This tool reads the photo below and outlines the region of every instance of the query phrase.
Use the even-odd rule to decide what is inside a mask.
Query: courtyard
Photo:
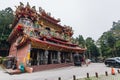
[[[78,80],[78,78],[82,78],[86,77],[86,74],[89,73],[91,77],[92,76],[95,76],[95,72],[97,72],[99,76],[100,75],[105,75],[105,71],[107,71],[110,76],[111,74],[111,69],[110,67],[106,67],[103,63],[92,63],[88,65],[89,66],[84,65],[81,67],[72,66],[68,67],[59,68],[48,70],[42,71],[31,73],[25,73],[21,74],[9,75],[9,74],[4,71],[6,70],[0,69],[0,73],[1,77],[0,75],[0,80],[58,80],[58,77],[61,77],[61,80],[74,80],[72,79],[74,74]],[[117,74],[117,68],[115,69],[116,71]]]

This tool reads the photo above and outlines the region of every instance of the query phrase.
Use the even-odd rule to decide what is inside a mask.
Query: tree
[[[119,57],[120,55],[120,40],[116,41],[115,46],[116,44],[116,52]]]
[[[85,42],[86,42],[87,52],[87,54],[88,58],[92,59],[96,59],[100,54],[99,55],[99,50],[97,46],[95,45],[94,40],[90,37],[88,37]]]
[[[118,55],[116,54],[115,53],[115,45],[116,41],[113,35],[110,33],[109,35],[108,33],[107,42],[107,43],[111,51],[113,57],[114,55],[114,57]]]
[[[85,48],[85,41],[82,35],[78,35],[80,36],[76,37],[76,42],[77,40],[78,44],[81,48]]]
[[[0,13],[0,46],[1,44],[0,49],[8,49],[9,45],[8,44],[7,39],[11,31],[11,28],[8,26],[13,22],[14,18],[13,11],[10,7],[6,8],[5,10],[1,10]]]
[[[108,31],[103,33],[99,39],[98,39],[97,43],[99,44],[100,48],[100,49],[102,56],[108,57],[119,56],[119,48],[120,42],[119,44],[120,40],[120,21],[116,22],[113,22],[112,28]]]

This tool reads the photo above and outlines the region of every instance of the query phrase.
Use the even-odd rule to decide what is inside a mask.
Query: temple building
[[[11,44],[11,46],[9,52],[9,56],[13,56],[16,57],[17,61],[17,67],[21,64],[19,63],[23,63],[25,67],[29,67],[33,68],[33,71],[48,69],[65,66],[70,65],[72,62],[73,64],[73,55],[76,54],[80,54],[82,55],[85,51],[87,49],[83,48],[80,48],[77,44],[73,43],[72,38],[73,32],[72,27],[64,25],[63,27],[60,23],[60,19],[56,19],[52,17],[51,18],[51,14],[46,12],[45,10],[40,7],[38,12],[37,10],[36,12],[35,6],[31,7],[28,3],[25,7],[22,3],[17,7],[16,8],[15,15],[15,19],[12,25],[12,29],[13,29],[10,35],[9,36],[8,40]]]

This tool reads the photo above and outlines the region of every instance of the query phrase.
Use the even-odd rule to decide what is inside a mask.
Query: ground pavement
[[[74,74],[77,78],[81,78],[86,77],[86,73],[88,73],[91,75],[89,76],[94,76],[96,71],[97,73],[98,71],[99,76],[100,75],[106,74],[105,73],[106,70],[110,75],[111,69],[112,68],[107,67],[102,63],[91,63],[91,64],[87,66],[85,65],[81,67],[72,66],[68,67],[61,68],[48,70],[44,71],[42,71],[31,73],[26,73],[14,75],[10,75],[6,73],[5,72],[4,70],[0,70],[0,80],[58,80],[58,77],[61,77],[61,80],[74,80],[72,79],[73,77]]]

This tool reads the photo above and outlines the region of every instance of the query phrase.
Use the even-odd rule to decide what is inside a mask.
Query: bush
[[[6,57],[2,57],[0,60],[1,64],[2,64],[8,59]]]
[[[0,58],[0,64],[2,64],[2,58]]]

